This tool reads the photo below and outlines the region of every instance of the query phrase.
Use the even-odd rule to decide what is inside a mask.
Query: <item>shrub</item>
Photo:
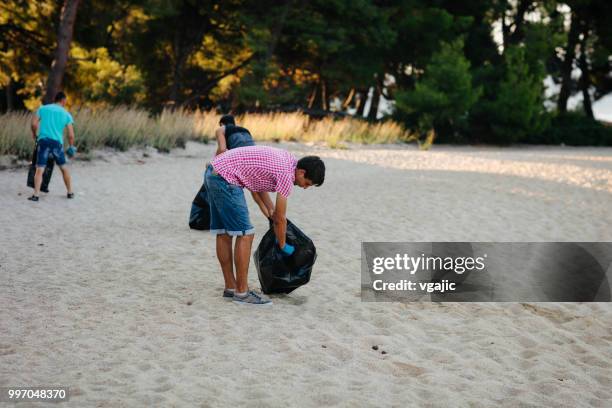
[[[574,146],[612,146],[612,127],[606,126],[600,122],[589,118],[580,112],[567,112],[569,113],[552,116],[550,127],[541,136],[528,141],[529,143],[548,144],[562,144]]]

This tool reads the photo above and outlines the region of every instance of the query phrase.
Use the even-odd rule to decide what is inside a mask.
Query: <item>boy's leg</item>
[[[72,189],[71,178],[70,174],[68,170],[65,166],[59,166],[60,170],[61,170],[65,186],[66,186],[67,191],[68,195],[72,193]]]
[[[67,191],[69,198],[73,191],[72,190],[71,177],[67,167],[66,166],[66,158],[61,144],[55,144],[52,150],[52,153],[56,162],[60,169],[62,173],[63,178]]]
[[[223,259],[231,259],[231,236],[237,236],[236,245],[234,249],[233,259],[235,267],[235,279],[233,274],[227,273],[224,267],[224,277],[227,276],[226,283],[226,288],[232,288],[227,283],[231,274],[234,284],[235,292],[239,293],[248,292],[248,269],[254,230],[249,218],[248,209],[242,188],[231,185],[220,176],[214,173],[210,165],[205,175],[206,185],[209,195],[211,218],[211,232],[221,235],[226,235],[230,238],[217,238],[218,248],[221,252],[218,256],[221,264]]]
[[[232,237],[227,234],[218,234],[216,237],[216,250],[218,259],[222,270],[225,283],[225,289],[236,289],[236,280],[234,276],[233,268],[232,245]]]
[[[36,164],[36,170],[34,178],[34,192],[33,196],[38,198],[41,189],[43,174],[47,164],[49,155],[51,152],[51,147],[46,139],[41,139],[38,143],[37,151]]]
[[[233,268],[232,237],[227,233],[223,222],[223,218],[217,206],[223,202],[223,190],[220,181],[222,180],[217,176],[212,175],[212,166],[208,165],[205,175],[205,184],[208,197],[210,216],[210,231],[216,235],[216,249],[217,257],[221,267],[224,279],[225,289],[235,289],[236,283]]]
[[[237,236],[236,241],[234,255],[235,256],[236,276],[236,292],[240,293],[244,293],[248,291],[248,272],[252,242],[253,242],[254,234],[248,234],[250,235]]]
[[[38,167],[38,165],[35,172],[34,181],[34,191],[33,195],[37,197],[39,195],[42,183],[43,174],[45,169],[45,167]]]

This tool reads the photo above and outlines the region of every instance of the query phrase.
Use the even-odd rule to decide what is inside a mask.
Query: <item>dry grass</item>
[[[23,159],[30,158],[32,150],[32,138],[30,128],[31,117],[29,113],[24,113],[21,112],[5,114],[0,116],[0,155],[8,155],[6,154],[16,155]]]
[[[92,149],[107,146],[121,150],[125,150],[133,146],[152,146],[162,151],[184,146],[187,140],[206,142],[214,137],[214,132],[218,125],[220,115],[214,112],[165,111],[156,116],[152,116],[145,110],[122,107],[93,110],[82,108],[73,112],[75,122],[76,144],[81,152],[86,152]],[[265,141],[284,141],[323,142],[333,148],[344,148],[344,142],[369,143],[387,143],[411,141],[413,137],[397,123],[389,121],[373,124],[353,118],[312,120],[304,113],[289,113],[246,114],[237,117],[237,122],[250,130],[256,140]],[[28,158],[31,153],[32,143],[29,127],[31,113],[15,112],[0,115],[0,155],[16,155],[21,158]]]

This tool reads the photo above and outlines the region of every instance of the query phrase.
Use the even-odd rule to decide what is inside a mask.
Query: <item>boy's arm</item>
[[[287,223],[286,216],[287,202],[287,198],[278,193],[277,192],[276,199],[276,208],[273,215],[274,229],[278,244],[280,248],[284,248],[286,241],[286,229]]]
[[[34,113],[33,117],[32,115],[31,128],[32,132],[32,136],[35,142],[36,142],[37,138],[37,136],[40,120],[38,116],[38,113]]]
[[[217,141],[217,148],[216,155],[218,155],[226,151],[227,150],[225,134],[224,127],[221,127],[217,129],[215,133]]]
[[[272,215],[268,208],[265,204],[261,197],[260,193],[251,191],[252,196],[255,202],[256,202],[263,214],[266,218],[270,218]]]
[[[272,201],[268,192],[259,192],[259,196],[263,203],[267,209],[269,214],[269,217],[272,217],[275,210],[275,207],[273,202]]]
[[[73,125],[72,124],[68,124],[70,125],[67,125],[68,135],[69,142],[69,146],[74,146],[75,138]]]

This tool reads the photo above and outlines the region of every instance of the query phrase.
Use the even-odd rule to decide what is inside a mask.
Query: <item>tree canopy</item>
[[[39,105],[45,95],[61,86],[73,104],[98,106],[135,105],[156,112],[169,107],[232,110],[303,110],[360,116],[375,121],[387,117],[377,109],[382,98],[395,108],[394,115],[408,127],[423,133],[434,129],[440,141],[508,143],[546,139],[543,135],[567,112],[570,98],[575,95],[583,100],[578,109],[584,120],[593,120],[593,102],[612,91],[612,14],[605,0],[469,0],[460,2],[444,0],[229,0],[225,1],[167,0],[63,0],[7,0],[0,7],[0,110],[32,109]],[[556,89],[545,90],[545,80]]]

